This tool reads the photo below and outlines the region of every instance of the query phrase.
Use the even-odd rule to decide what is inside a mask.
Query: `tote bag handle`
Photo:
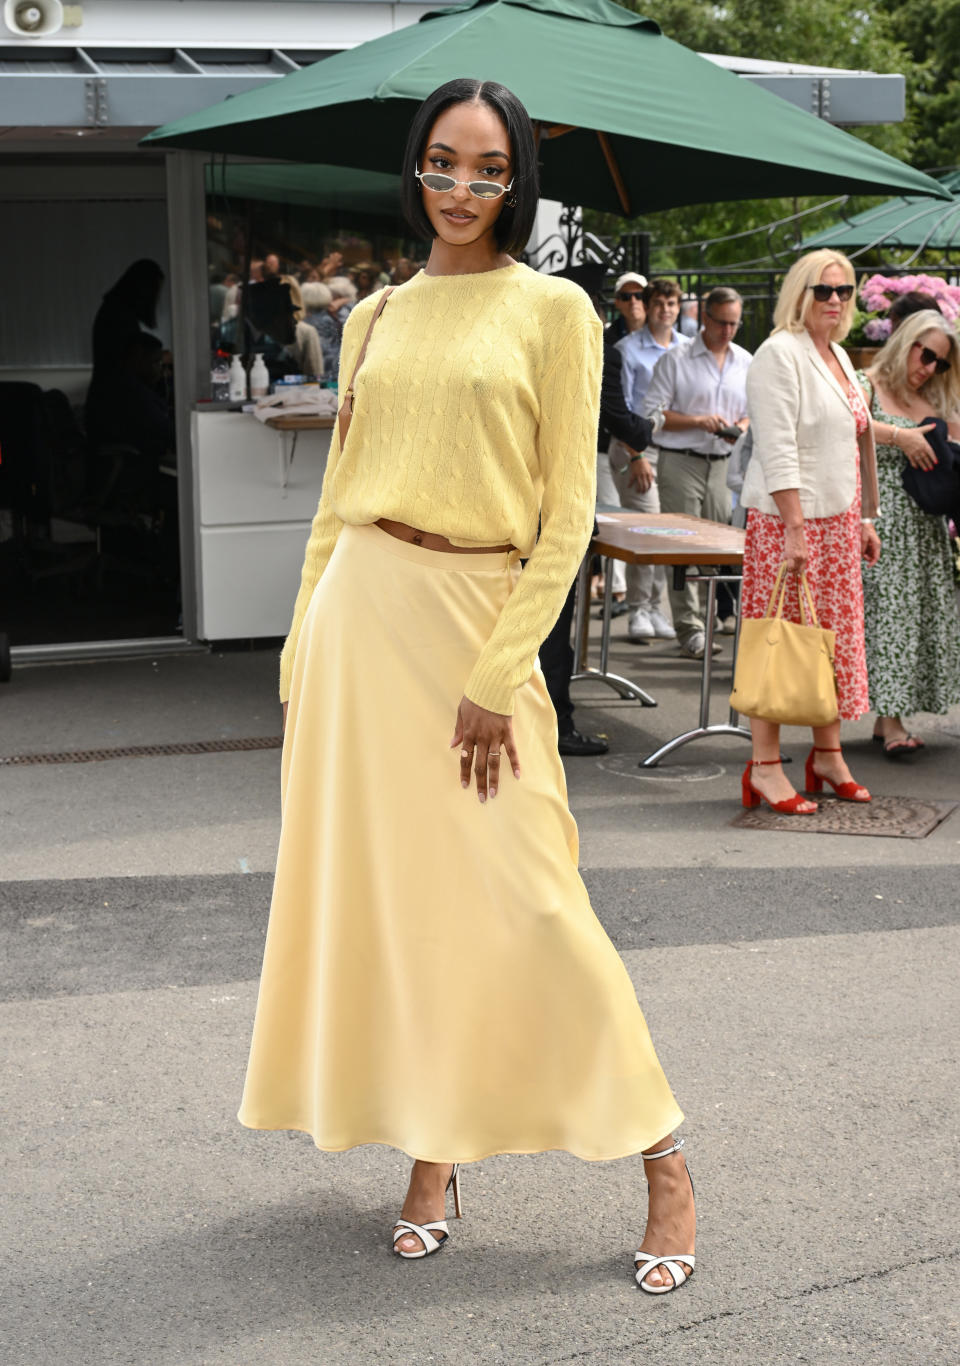
[[[805,571],[798,576],[797,586],[799,610],[802,625],[820,627],[807,575]],[[783,562],[779,567],[770,598],[764,616],[773,619],[782,618],[785,604],[787,564]]]

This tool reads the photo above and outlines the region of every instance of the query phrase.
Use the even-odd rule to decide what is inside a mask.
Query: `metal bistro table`
[[[741,574],[689,574],[688,567],[743,565],[744,531],[734,527],[682,514],[619,513],[598,513],[599,534],[592,540],[580,569],[575,624],[577,670],[570,681],[591,680],[605,683],[626,699],[640,701],[643,706],[657,706],[656,700],[641,688],[608,669],[612,614],[612,559],[633,564],[672,565],[675,587],[682,587],[685,581],[706,583],[707,591],[705,631],[706,647],[702,663],[699,726],[671,739],[643,760],[640,767],[656,767],[665,756],[689,742],[704,736],[733,735],[750,740],[750,730],[738,724],[738,713],[731,707],[727,723],[710,724],[709,718],[717,583],[741,582]],[[587,665],[590,562],[594,554],[605,558],[603,616],[599,669]],[[738,614],[730,675],[736,660],[740,620]]]

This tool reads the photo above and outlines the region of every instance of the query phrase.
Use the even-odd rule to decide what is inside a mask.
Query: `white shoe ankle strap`
[[[642,1156],[645,1161],[653,1160],[671,1155],[680,1151],[685,1147],[685,1139],[681,1137],[671,1147],[651,1153],[643,1151]]]

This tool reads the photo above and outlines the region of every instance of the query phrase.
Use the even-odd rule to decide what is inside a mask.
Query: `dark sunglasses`
[[[643,296],[641,292],[620,291],[616,296],[617,300],[621,301],[642,300]]]
[[[933,350],[925,346],[922,346],[918,341],[913,344],[920,347],[920,357],[922,365],[926,367],[931,365],[935,365],[935,370],[937,374],[944,374],[949,371],[951,367],[951,363],[950,359],[937,356]]]
[[[851,299],[854,291],[854,285],[846,284],[835,286],[824,284],[816,284],[807,287],[812,290],[815,300],[822,303],[828,302],[835,292],[840,302],[845,302]]]

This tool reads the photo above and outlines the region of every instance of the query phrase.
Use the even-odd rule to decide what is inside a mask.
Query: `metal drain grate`
[[[957,802],[891,797],[875,797],[871,803],[859,804],[818,797],[819,809],[815,814],[794,816],[779,814],[766,807],[741,811],[729,824],[735,827],[765,831],[858,836],[879,836],[891,838],[924,838],[946,819],[957,806]]]
[[[134,746],[113,748],[0,756],[0,766],[18,766],[97,762],[115,759],[267,750],[282,748],[283,736],[259,737],[175,743],[147,746]]]

